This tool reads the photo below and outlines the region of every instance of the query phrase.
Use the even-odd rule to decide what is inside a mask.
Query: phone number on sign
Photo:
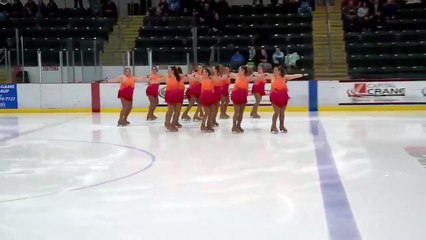
[[[15,101],[16,98],[14,97],[0,97],[0,101]]]

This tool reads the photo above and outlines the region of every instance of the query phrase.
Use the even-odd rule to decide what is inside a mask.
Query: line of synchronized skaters
[[[289,99],[287,81],[307,76],[307,74],[287,74],[286,69],[280,66],[274,68],[272,74],[265,72],[264,65],[258,65],[257,72],[251,73],[247,66],[241,66],[237,73],[232,73],[229,67],[217,66],[210,67],[199,65],[197,69],[188,74],[183,74],[181,68],[173,66],[168,69],[167,75],[158,74],[158,68],[153,66],[151,74],[142,76],[133,76],[129,67],[124,69],[124,74],[105,82],[121,84],[118,94],[122,104],[122,108],[118,122],[118,126],[126,126],[131,123],[126,120],[132,109],[135,82],[144,82],[149,84],[146,90],[150,103],[147,120],[153,120],[157,119],[154,112],[159,103],[159,83],[166,83],[166,93],[165,98],[168,108],[165,118],[165,126],[168,131],[175,132],[183,126],[178,122],[185,94],[185,83],[189,83],[189,87],[186,92],[186,97],[190,101],[181,118],[188,121],[192,118],[187,114],[196,102],[198,106],[193,118],[195,120],[201,120],[201,132],[214,132],[214,127],[220,126],[216,120],[220,107],[220,119],[230,118],[226,113],[229,102],[229,87],[232,79],[236,79],[231,94],[234,109],[232,133],[243,133],[244,131],[241,125],[249,91],[249,82],[253,82],[252,92],[255,97],[256,102],[251,113],[251,118],[261,118],[256,111],[264,94],[266,81],[271,80],[270,100],[274,111],[272,118],[271,133],[288,132],[284,125],[285,112]],[[275,126],[279,117],[279,129]]]

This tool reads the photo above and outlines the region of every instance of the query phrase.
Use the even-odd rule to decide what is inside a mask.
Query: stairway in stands
[[[135,40],[139,35],[139,29],[141,25],[142,27],[143,16],[131,16],[127,17],[119,18],[118,23],[114,27],[113,33],[110,33],[108,42],[105,46],[104,52],[102,56],[102,64],[108,66],[119,66],[123,65],[123,51],[125,52],[131,50],[135,47]]]
[[[7,72],[5,67],[4,66],[0,66],[0,84],[3,83],[8,83],[9,81],[9,79],[7,79]]]
[[[331,45],[328,44],[326,16],[326,7],[317,7],[313,17],[313,36],[314,60],[315,78],[322,80],[332,80],[347,79],[348,71],[346,60],[346,56],[344,39],[344,35],[339,7],[330,7],[329,17],[330,19],[330,39]]]

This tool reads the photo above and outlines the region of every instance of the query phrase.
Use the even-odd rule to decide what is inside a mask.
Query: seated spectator
[[[377,13],[373,16],[372,17],[370,24],[370,26],[371,30],[375,31],[380,30],[384,28],[385,22],[383,17],[381,13],[382,12],[375,12]]]
[[[298,12],[299,14],[306,13],[312,13],[312,9],[309,4],[307,0],[302,0],[301,3],[300,7],[298,8]]]
[[[212,33],[221,33],[223,29],[224,25],[223,27],[222,19],[221,21],[219,14],[218,16],[218,13],[215,13],[214,16],[214,18],[211,23],[210,28]]]
[[[48,17],[57,17],[58,15],[59,8],[58,7],[54,0],[49,0],[48,4],[47,5],[47,13]]]
[[[240,66],[244,64],[245,60],[243,56],[238,52],[240,51],[236,51],[236,52],[231,58],[231,67],[232,69],[236,69]]]
[[[111,18],[115,19],[115,21],[118,17],[118,12],[116,4],[112,0],[108,0],[106,5],[105,8],[104,17]]]
[[[256,51],[254,47],[252,45],[249,50],[249,59],[254,59],[254,58],[256,55]]]
[[[362,29],[361,23],[360,23],[359,19],[354,10],[352,10],[348,12],[350,13],[346,15],[345,14],[343,21],[344,26],[343,26],[345,31],[350,32],[360,32]]]
[[[217,8],[216,6],[217,13],[221,16],[228,15],[229,13],[229,5],[227,1],[225,0],[219,0],[218,4],[217,2]]]
[[[357,16],[359,17],[360,23],[362,26],[363,30],[369,29],[371,28],[370,24],[371,20],[373,17],[370,13],[370,10],[366,2],[360,2],[359,5],[360,5],[358,9]]]
[[[169,0],[168,8],[169,10],[169,15],[175,16],[179,15],[181,11],[181,7],[180,0]]]
[[[158,7],[161,11],[161,16],[164,16],[168,14],[168,4],[167,0],[162,0],[158,3]]]
[[[259,54],[256,54],[255,59],[255,64],[256,66],[260,64],[261,63],[268,63],[268,56],[266,50],[262,48],[263,49],[261,49]]]
[[[284,63],[284,53],[279,49],[281,48],[276,48],[276,50],[272,57],[273,62],[274,66],[276,66],[283,65]]]
[[[22,4],[20,0],[14,0],[12,6],[12,12],[11,17],[19,18],[23,16],[24,10],[23,4]]]
[[[38,9],[35,17],[39,18],[43,18],[47,16],[47,7],[43,1],[44,0],[38,0]]]
[[[1,0],[0,3],[0,20],[8,18],[8,17],[12,12],[12,5],[7,1],[9,0]]]
[[[394,0],[388,0],[388,2],[387,3],[383,5],[382,11],[383,11],[382,13],[385,19],[394,19],[397,15],[399,7],[395,2]]]
[[[163,12],[160,7],[158,7],[156,8],[156,12],[155,14],[156,18],[155,25],[163,26],[167,26],[168,24],[167,15],[163,15]]]
[[[353,0],[350,0],[342,9],[342,14],[348,16],[351,11],[356,12],[357,12],[357,5],[356,7]]]
[[[205,2],[203,11],[200,13],[199,14],[199,21],[201,25],[205,25],[210,26],[212,23],[214,18],[214,14],[213,13],[210,9],[210,7],[208,3],[206,3]]]
[[[30,17],[35,17],[37,13],[38,9],[38,5],[32,0],[28,0],[26,4],[25,5],[25,16]]]
[[[218,4],[216,0],[205,0],[205,3],[208,3],[210,7],[210,10],[213,12],[217,12],[217,4]]]

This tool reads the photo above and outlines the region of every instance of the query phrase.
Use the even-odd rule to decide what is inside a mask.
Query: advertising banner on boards
[[[16,109],[18,108],[17,91],[17,85],[15,84],[0,84],[0,109]]]
[[[339,100],[339,105],[367,105],[406,104],[426,104],[426,80],[380,80],[378,81],[340,81],[338,94]]]

